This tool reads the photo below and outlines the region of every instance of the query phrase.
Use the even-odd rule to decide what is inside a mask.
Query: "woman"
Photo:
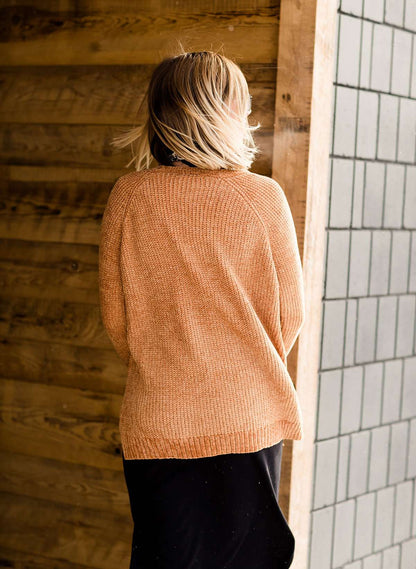
[[[233,61],[215,52],[204,51],[180,54],[163,60],[154,70],[146,95],[146,121],[115,141],[120,148],[129,145],[134,149],[135,170],[118,178],[111,192],[103,216],[99,256],[100,302],[103,322],[116,351],[129,368],[120,415],[122,458],[134,526],[130,569],[273,569],[290,567],[296,543],[278,504],[278,498],[283,438],[302,439],[302,416],[295,389],[287,370],[287,358],[305,318],[302,270],[293,220],[284,192],[275,180],[248,170],[258,150],[250,133],[261,125],[249,126],[250,96],[244,75]],[[150,168],[153,157],[159,164]]]

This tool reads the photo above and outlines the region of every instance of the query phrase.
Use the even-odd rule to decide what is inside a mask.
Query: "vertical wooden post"
[[[295,221],[304,270],[307,318],[299,338],[288,358],[289,371],[295,382],[303,414],[304,433],[302,441],[285,441],[282,478],[290,481],[290,488],[283,488],[283,507],[296,540],[295,555],[292,567],[296,569],[308,569],[310,517],[312,499],[313,469],[320,341],[321,312],[325,243],[325,218],[327,209],[329,161],[332,117],[333,78],[337,0],[281,0],[275,118],[273,148],[272,177],[277,180],[286,193]]]

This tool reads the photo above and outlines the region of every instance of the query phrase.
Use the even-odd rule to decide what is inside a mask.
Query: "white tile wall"
[[[387,228],[401,228],[402,226],[404,194],[404,182],[406,169],[405,165],[389,163],[387,165],[384,201],[383,226]]]
[[[397,304],[397,297],[393,296],[379,297],[378,312],[377,331],[376,350],[375,359],[379,360],[384,359],[388,359],[394,357],[396,338],[396,326]]]
[[[345,262],[349,255],[350,230],[333,230],[328,232],[327,267],[327,275],[325,293],[326,298],[346,297],[347,293],[348,275],[348,263]]]
[[[354,497],[364,493],[367,488],[367,479],[369,464],[370,438],[370,430],[364,430],[351,434],[351,444],[348,477],[348,498]]]
[[[414,569],[415,565],[416,553],[416,539],[412,539],[403,543],[401,550],[401,562],[400,569]]]
[[[363,563],[363,569],[383,569],[382,566],[382,553],[377,553],[364,558]]]
[[[336,489],[337,463],[338,451],[338,438],[333,438],[327,440],[321,441],[316,444],[315,474],[317,483],[314,489],[314,499],[313,504],[314,510],[335,503]]]
[[[355,500],[348,500],[335,505],[334,541],[332,564],[333,567],[339,567],[352,560],[352,552],[354,529],[355,507]]]
[[[394,230],[392,233],[392,257],[390,273],[390,278],[389,293],[391,294],[407,292],[409,264],[411,237],[410,232],[405,230]]]
[[[338,0],[337,59],[334,70],[333,142],[331,151],[330,192],[328,206],[325,275],[323,282],[322,342],[318,392],[310,554],[309,569],[416,569],[416,0]]]
[[[358,117],[357,136],[356,155],[361,158],[374,159],[376,155],[377,133],[377,125],[379,109],[379,94],[368,91],[359,91],[358,96]],[[350,99],[354,100],[352,95],[349,94]],[[354,143],[351,142],[351,149]]]
[[[393,28],[379,24],[374,24],[371,68],[371,80],[370,84],[372,89],[383,92],[388,92],[390,88],[390,77],[392,50]]]
[[[383,21],[384,4],[384,0],[364,0],[364,6],[363,17],[375,20]]]
[[[342,11],[348,13],[349,13],[360,16],[362,15],[362,12],[363,0],[342,0],[341,7]]]
[[[331,569],[331,558],[332,550],[334,507],[330,507],[320,509],[312,513],[312,521],[310,551],[310,558],[309,569]]]
[[[400,569],[400,547],[394,546],[383,551],[382,564],[382,569]]]
[[[404,205],[403,226],[407,228],[416,228],[416,166],[406,166],[406,179],[405,192]]]
[[[376,493],[376,505],[375,518],[374,539],[373,548],[375,551],[386,548],[392,544],[392,539],[394,515],[394,508],[395,488],[391,486],[378,490]]]
[[[395,356],[400,357],[411,356],[413,352],[415,328],[416,316],[416,299],[415,295],[401,295],[399,298],[398,314],[397,337],[396,351]],[[415,401],[415,408],[416,406],[416,399]]]
[[[412,0],[406,0],[405,14],[405,18],[404,27],[415,32],[416,30],[416,3]]]
[[[391,437],[389,463],[388,478],[387,482],[390,486],[404,480],[406,475],[407,443],[408,441],[409,421],[400,421],[402,422],[395,423],[391,425]]]
[[[357,497],[356,504],[356,516],[354,532],[354,558],[359,558],[364,557],[372,553],[373,533],[374,528],[371,522],[374,518],[375,512],[375,492],[370,492]]]
[[[392,75],[391,92],[397,94],[407,96],[409,95],[411,71],[412,53],[412,34],[404,30],[394,29],[393,32],[393,52]]]
[[[334,227],[340,228],[345,227],[349,227],[351,222],[351,209],[353,189],[353,179],[354,175],[353,170],[354,165],[352,160],[337,158],[332,158],[331,191],[329,213],[329,223],[331,228]]]
[[[359,429],[361,417],[361,411],[363,396],[363,367],[360,366],[346,368],[343,373],[342,393],[341,414],[341,433],[343,434],[355,431]]]
[[[396,485],[396,504],[394,522],[394,530],[393,539],[394,543],[402,542],[411,537],[412,511],[413,483],[410,479]]]
[[[354,156],[355,150],[356,126],[357,100],[357,90],[352,88],[340,86],[336,88],[335,110],[334,131],[334,141],[333,154],[340,156]]]
[[[370,268],[371,246],[371,231],[367,230],[351,231],[351,238],[349,266],[348,296],[352,297],[361,296],[366,296],[368,292]],[[342,260],[339,261],[346,263],[346,259]]]
[[[361,41],[361,35],[362,21],[358,18],[345,15],[340,15],[339,42],[338,52],[343,63],[337,70],[337,83],[347,85],[358,86],[359,78],[360,51]]]
[[[406,162],[411,164],[415,164],[415,157],[416,121],[416,100],[404,98],[400,98],[399,109],[399,123],[397,160],[401,162]]]
[[[399,98],[396,96],[385,94],[380,94],[380,109],[378,127],[377,159],[382,160],[395,160],[397,143],[398,121]]]
[[[344,340],[344,327],[341,322],[345,322],[345,312],[346,304],[344,300],[325,301],[323,316],[323,335],[321,357],[321,368],[324,369],[339,367],[342,363]]]
[[[383,199],[385,186],[386,172],[386,164],[382,162],[367,162],[365,169],[364,205],[363,220],[364,227],[375,227],[379,228],[382,226],[383,212]]]
[[[403,26],[404,12],[404,0],[385,0],[385,9],[384,20],[385,22],[399,26]]]
[[[376,332],[376,327],[378,304],[378,299],[369,297],[370,298],[360,298],[358,302],[358,311],[357,334],[355,357],[356,363],[362,363],[374,361],[375,354]]]
[[[364,366],[364,379],[363,402],[362,410],[361,429],[368,429],[377,426],[381,424],[381,409],[383,385],[383,363],[372,363]]]
[[[401,418],[406,419],[415,417],[416,395],[416,357],[404,358],[403,392]]]
[[[388,293],[390,268],[391,240],[391,231],[387,230],[372,231],[371,250],[370,288],[370,295],[382,295]]]
[[[401,408],[401,402],[402,380],[404,363],[402,359],[384,361],[384,378],[382,404],[382,423],[385,424],[400,420]]]
[[[338,436],[339,432],[341,396],[342,376],[342,371],[339,369],[320,373],[319,387],[319,409],[317,427],[317,440]]]

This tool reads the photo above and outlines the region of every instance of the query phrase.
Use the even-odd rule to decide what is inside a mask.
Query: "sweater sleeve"
[[[121,176],[116,182],[110,193],[102,218],[99,251],[99,294],[102,322],[113,345],[120,358],[128,365],[130,354],[127,341],[127,326],[120,263],[120,253],[122,229],[126,204],[126,189]]]
[[[274,179],[269,178],[270,182],[264,190],[260,192],[257,202],[257,209],[261,216],[267,232],[277,274],[279,285],[280,323],[284,348],[287,356],[291,350],[305,321],[305,303],[304,286],[302,265],[299,251],[295,226],[288,201],[282,188]]]

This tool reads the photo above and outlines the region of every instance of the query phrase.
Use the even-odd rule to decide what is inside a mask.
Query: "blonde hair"
[[[212,51],[187,52],[182,50],[180,54],[164,58],[153,71],[145,96],[139,108],[142,112],[142,123],[113,138],[111,144],[117,148],[131,147],[133,159],[126,165],[127,169],[133,162],[137,171],[149,168],[153,157],[162,165],[171,165],[173,160],[182,159],[201,169],[248,169],[260,151],[253,140],[252,132],[261,127],[260,123],[254,126],[249,126],[248,117],[251,111],[251,98],[245,76],[237,64],[220,53]]]

